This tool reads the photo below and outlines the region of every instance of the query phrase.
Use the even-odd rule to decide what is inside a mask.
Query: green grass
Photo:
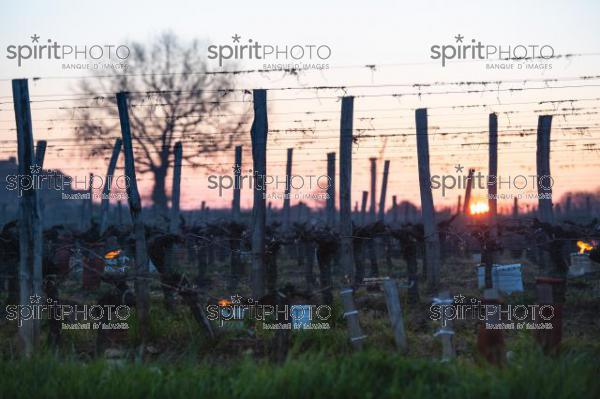
[[[556,358],[545,357],[537,352],[525,352],[515,356],[507,366],[499,368],[462,361],[444,363],[433,360],[406,358],[393,353],[368,350],[362,353],[337,356],[321,354],[300,355],[280,365],[254,361],[250,356],[229,366],[190,363],[173,365],[159,362],[141,364],[129,363],[114,366],[104,361],[82,362],[68,359],[58,360],[52,357],[0,362],[0,398],[7,398],[152,398],[298,398],[315,397],[338,398],[378,398],[395,397],[418,398],[575,398],[579,399],[600,397],[600,366],[596,356],[568,353]]]

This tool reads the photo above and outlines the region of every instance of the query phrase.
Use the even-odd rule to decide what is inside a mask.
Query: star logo
[[[460,34],[459,34],[453,38],[457,39],[456,40],[456,43],[462,43],[464,38],[465,37]]]
[[[459,164],[457,164],[456,166],[455,164],[455,169],[456,173],[463,173],[464,166],[463,166]]]
[[[41,298],[38,294],[34,294],[36,295],[30,296],[30,303],[35,304],[39,303],[41,299]]]
[[[32,174],[39,174],[40,170],[41,169],[39,165],[38,165],[35,164],[30,166],[30,170]]]
[[[242,37],[237,34],[235,34],[232,38],[234,43],[239,43],[241,38]]]
[[[40,36],[36,34],[34,34],[34,35],[30,37],[32,41],[32,43],[38,43],[40,38]]]
[[[454,302],[460,304],[464,302],[465,298],[462,294],[458,294],[460,295],[455,295],[453,299],[454,299]]]
[[[240,297],[237,293],[236,295],[231,296],[231,300],[233,304],[239,304],[241,301],[241,295]]]

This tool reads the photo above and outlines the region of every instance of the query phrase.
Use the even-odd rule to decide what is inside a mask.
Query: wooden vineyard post
[[[538,214],[541,221],[547,223],[553,223],[552,196],[552,189],[553,181],[550,172],[550,143],[552,115],[543,115],[538,118],[537,139],[536,164],[537,168],[538,206]]]
[[[385,160],[379,204],[378,215],[378,219],[381,223],[385,223],[386,210],[386,206],[387,188],[389,172],[390,162],[389,160]],[[393,264],[391,256],[391,244],[390,240],[389,235],[385,234],[383,238],[375,241],[383,242],[383,247],[385,256],[386,264],[388,272],[391,272],[393,268]],[[374,261],[376,256],[376,251],[373,243],[370,248],[371,252],[371,256]]]
[[[469,211],[470,200],[473,182],[473,178],[475,170],[475,169],[470,168],[468,172],[468,176],[466,182],[465,193],[465,197],[463,205],[463,212],[462,210],[463,215],[468,215]]]
[[[340,237],[340,263],[344,271],[345,279],[345,284],[350,284],[354,278],[354,267],[352,233],[351,204],[352,151],[353,129],[353,97],[342,97],[342,105],[340,127],[340,154],[339,177],[340,197],[339,201],[340,213],[339,233]]]
[[[356,308],[353,296],[353,288],[345,288],[340,291],[340,295],[346,321],[351,344],[355,350],[362,350],[363,346],[363,340],[367,337],[363,333],[359,322],[358,311]]]
[[[496,232],[497,214],[497,185],[498,163],[497,157],[498,145],[498,125],[497,116],[494,112],[489,115],[489,161],[488,184],[488,195],[489,217],[490,228],[492,228],[492,232]]]
[[[334,151],[327,154],[327,175],[328,179],[327,194],[326,206],[327,216],[327,225],[331,228],[335,227],[336,221],[335,194],[335,159],[336,155]]]
[[[439,285],[440,253],[439,237],[435,220],[435,212],[430,181],[431,177],[430,173],[429,158],[428,136],[427,115],[427,109],[416,109],[416,115],[418,163],[419,181],[425,240],[425,255],[427,266],[427,279],[429,288],[433,290]]]
[[[38,192],[32,187],[22,189],[20,193],[18,220],[19,234],[19,305],[27,307],[33,305],[40,304],[42,299],[42,222],[39,209]],[[39,165],[34,165],[35,159],[30,104],[27,79],[14,79],[12,83],[13,98],[15,115],[18,151],[18,167],[19,175],[31,179],[33,174],[37,172]],[[19,329],[19,336],[21,348],[25,357],[30,357],[37,346],[39,337],[39,322],[30,318],[22,320],[22,325]]]
[[[449,306],[452,306],[453,302],[448,291],[444,291],[439,294],[439,297],[433,299],[433,303],[439,305],[441,310],[441,328],[433,336],[441,336],[442,344],[442,360],[447,361],[455,357],[455,352],[453,339],[454,331],[452,325],[452,320],[446,317],[445,309]]]
[[[459,215],[461,214],[462,210],[462,206],[461,202],[462,200],[462,196],[460,195],[458,195],[457,203],[456,214]]]
[[[171,201],[171,205],[169,221],[169,232],[172,234],[178,234],[180,229],[180,204],[181,180],[183,153],[182,145],[181,141],[177,141],[174,145],[173,151],[174,153],[174,162]],[[176,241],[166,247],[165,262],[164,268],[167,274],[171,273],[175,270],[177,262],[177,252],[179,245]],[[175,310],[175,302],[174,293],[171,289],[163,288],[166,309],[171,310]]]
[[[512,214],[513,218],[518,218],[519,214],[519,210],[518,199],[517,197],[514,197],[513,202]]]
[[[80,228],[85,231],[91,227],[91,223],[93,216],[93,186],[94,176],[91,172],[89,175],[88,186],[87,190],[88,198],[83,201],[81,206],[80,223]]]
[[[231,224],[232,230],[230,233],[229,245],[230,251],[230,266],[228,284],[228,289],[231,290],[235,289],[243,273],[243,266],[240,253],[241,249],[242,231],[237,227],[241,225],[241,178],[242,156],[242,145],[235,146],[234,165],[234,183],[232,205],[232,219],[233,223]]]
[[[124,92],[117,93],[117,102],[123,143],[125,160],[125,172],[128,179],[127,190],[128,200],[133,227],[133,231],[135,239],[135,286],[136,308],[139,324],[142,351],[147,341],[149,328],[149,302],[148,277],[149,267],[145,234],[145,228],[142,216],[142,205],[137,185],[134,154],[133,155],[132,138],[130,128],[128,108],[128,95]]]
[[[398,220],[398,210],[397,197],[398,196],[394,195],[392,197],[392,222],[395,226],[397,224]]]
[[[253,91],[253,97],[254,119],[251,129],[252,152],[254,176],[254,195],[252,219],[252,274],[251,278],[252,294],[255,299],[261,298],[265,292],[265,235],[266,213],[266,189],[265,185],[266,177],[266,149],[268,133],[267,104],[267,92],[263,89],[258,89]]]
[[[174,146],[174,160],[173,183],[171,201],[170,230],[170,232],[174,234],[178,232],[179,228],[180,202],[181,173],[182,169],[182,143],[178,140]]]
[[[374,223],[376,220],[376,182],[377,158],[369,158],[370,164],[370,199],[371,199],[369,211],[369,222]]]
[[[293,152],[293,148],[287,148],[286,174],[285,187],[283,209],[283,224],[286,229],[289,229],[291,221],[290,220],[290,202],[291,188],[292,166]]]
[[[565,290],[565,280],[560,278],[548,277],[536,277],[536,290],[537,302],[539,309],[533,321],[537,323],[547,323],[551,324],[551,328],[534,330],[534,337],[546,354],[556,354],[560,348],[562,337],[562,326]]]
[[[103,234],[108,226],[108,217],[110,200],[109,198],[111,189],[112,181],[118,158],[122,145],[122,140],[118,137],[115,141],[112,154],[110,159],[102,194],[101,204],[100,227],[100,234]]]
[[[384,163],[384,168],[382,186],[380,196],[378,216],[378,221],[385,221],[385,206],[387,191],[388,178],[389,174],[390,161],[386,160]]]
[[[495,312],[486,313],[485,319],[479,322],[478,330],[477,347],[478,351],[486,360],[495,365],[503,365],[505,358],[505,344],[503,330],[498,328],[486,328],[490,325],[497,325],[501,323],[500,312],[501,300],[499,290],[489,288],[484,290],[483,301],[480,303],[487,308],[496,308]]]
[[[364,226],[365,224],[366,226],[366,210],[368,199],[368,191],[362,191],[361,206],[361,213],[360,224]]]
[[[39,169],[39,173],[43,175],[43,167],[47,145],[47,140],[39,140],[36,145],[35,154],[35,164]],[[41,191],[38,195],[38,200],[40,212],[40,216],[43,220],[44,207],[44,203]]]
[[[93,188],[94,180],[94,174],[90,172],[89,177],[88,194],[87,205],[88,203],[87,209],[88,207],[89,216],[86,220],[86,224],[90,227],[92,226],[93,216],[93,192],[94,186]]]
[[[43,167],[47,145],[47,141],[45,140],[39,140],[37,143],[35,153],[35,165],[39,167],[40,171],[44,168]]]
[[[399,296],[398,288],[394,279],[386,279],[383,284],[386,300],[387,309],[394,334],[395,341],[398,348],[401,352],[406,352],[408,348],[407,345],[406,337],[403,320],[403,316]]]
[[[232,217],[234,221],[238,221],[241,216],[241,184],[240,180],[241,178],[242,156],[242,145],[235,146],[234,172],[234,184],[232,206]]]

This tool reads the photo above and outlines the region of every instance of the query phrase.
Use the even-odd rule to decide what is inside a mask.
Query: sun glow
[[[477,215],[486,213],[489,211],[489,207],[487,203],[479,201],[471,203],[469,207],[471,216],[472,215]]]

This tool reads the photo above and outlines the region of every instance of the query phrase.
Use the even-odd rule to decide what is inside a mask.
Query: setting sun
[[[470,207],[470,214],[473,215],[483,214],[488,212],[489,211],[489,207],[487,203],[486,202],[478,201],[479,202],[474,202],[470,204],[469,209]]]

